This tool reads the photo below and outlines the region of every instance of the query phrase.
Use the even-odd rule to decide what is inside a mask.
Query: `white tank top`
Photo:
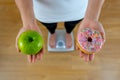
[[[33,0],[33,6],[34,12],[36,19],[42,22],[48,23],[59,22],[72,21],[82,19],[84,16],[87,8],[88,2],[88,0]]]

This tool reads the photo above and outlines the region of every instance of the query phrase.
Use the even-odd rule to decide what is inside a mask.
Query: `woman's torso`
[[[38,19],[40,21],[48,23],[57,22],[71,21],[78,20],[84,17],[86,9],[88,4],[88,0],[33,0],[33,6],[36,19]]]

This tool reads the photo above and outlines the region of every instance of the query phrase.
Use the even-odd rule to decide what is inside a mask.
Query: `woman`
[[[82,29],[86,27],[94,28],[100,31],[105,41],[105,35],[103,27],[98,21],[101,9],[104,2],[104,0],[15,0],[20,12],[23,24],[23,26],[19,32],[17,37],[16,38],[16,48],[19,50],[17,46],[17,40],[20,34],[24,31],[30,29],[35,30],[39,32],[42,34],[36,22],[36,19],[40,21],[48,30],[51,33],[50,38],[50,44],[48,44],[52,47],[55,47],[55,40],[56,35],[55,30],[57,26],[57,22],[65,22],[66,36],[66,44],[67,48],[70,48],[72,45],[72,39],[70,35],[70,34],[73,30],[76,24],[80,22],[82,20],[81,24],[78,30],[78,32]],[[28,58],[29,62],[35,62],[36,59],[40,59],[43,53],[44,53],[42,49],[37,55],[28,55]],[[80,56],[84,58],[85,61],[90,61],[94,59],[94,54],[89,55],[85,54],[84,53],[80,51]]]

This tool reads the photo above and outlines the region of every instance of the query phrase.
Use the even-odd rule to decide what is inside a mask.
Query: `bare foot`
[[[56,44],[56,33],[52,34],[50,34],[50,39],[48,40],[50,40],[49,44],[51,48],[55,48]]]
[[[66,46],[67,48],[71,48],[72,46],[72,39],[71,34],[66,33]]]

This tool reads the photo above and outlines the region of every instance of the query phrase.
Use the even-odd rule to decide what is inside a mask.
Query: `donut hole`
[[[89,41],[87,42],[92,42],[92,38],[90,37],[89,36],[87,40]]]

